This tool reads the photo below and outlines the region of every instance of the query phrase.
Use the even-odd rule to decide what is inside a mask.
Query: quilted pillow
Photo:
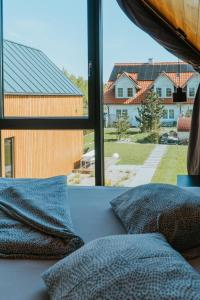
[[[180,251],[192,248],[200,245],[200,197],[197,195],[173,185],[161,184],[146,184],[148,185],[143,185],[133,188],[111,201],[111,205],[115,213],[120,219],[128,233],[148,233],[159,232],[163,234],[171,245],[176,249]]]
[[[139,234],[137,235],[122,235],[105,237],[92,241],[57,263],[43,274],[42,276],[47,286],[51,299],[58,300],[64,299],[71,300],[92,300],[101,299],[116,300],[120,299],[127,300],[133,299],[138,300],[153,300],[157,299],[162,300],[166,299],[183,300],[200,300],[200,276],[184,259],[184,258],[169,245],[161,234]]]

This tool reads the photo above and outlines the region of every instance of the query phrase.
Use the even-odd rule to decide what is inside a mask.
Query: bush
[[[155,144],[159,143],[160,137],[159,133],[157,132],[153,132],[151,133],[143,139],[138,142],[143,143],[150,143]]]

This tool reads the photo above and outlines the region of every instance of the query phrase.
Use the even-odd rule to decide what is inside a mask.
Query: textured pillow
[[[149,233],[158,232],[162,233],[173,247],[178,250],[185,250],[200,245],[200,197],[176,186],[164,184],[149,184],[136,187],[128,191],[111,201],[111,205],[115,213],[119,218],[125,227],[128,233]]]
[[[125,235],[111,236],[95,240],[87,244],[62,260],[45,272],[42,276],[47,286],[51,299],[58,300],[62,299],[73,300],[94,300],[101,299],[116,300],[120,299],[127,300],[133,299],[138,300],[152,299],[195,300],[200,299],[200,276],[184,259],[184,258],[169,245],[161,234],[143,234],[139,235]]]

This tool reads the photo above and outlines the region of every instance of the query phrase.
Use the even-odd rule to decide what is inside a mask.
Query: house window
[[[157,97],[162,97],[162,89],[160,88],[156,88],[156,94],[159,96]]]
[[[163,114],[163,119],[168,119],[168,110],[164,109]]]
[[[128,110],[127,109],[123,109],[122,112],[122,116],[127,118],[128,116]]]
[[[172,95],[172,89],[170,88],[166,88],[166,97],[171,97]]]
[[[4,143],[4,144],[5,150],[4,148],[5,154],[5,177],[10,178],[14,177],[14,137],[10,137],[12,138],[5,138]]]
[[[116,111],[116,117],[118,120],[121,116],[121,111],[122,110],[118,109]]]
[[[118,97],[121,98],[123,97],[123,88],[118,88]]]
[[[189,97],[195,97],[195,88],[193,87],[189,87]]]
[[[130,97],[128,98],[133,97],[133,88],[128,88],[127,91],[127,96]]]
[[[174,109],[169,109],[169,119],[174,119]]]

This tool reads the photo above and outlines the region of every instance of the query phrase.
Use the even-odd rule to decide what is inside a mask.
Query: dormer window
[[[156,87],[156,93],[159,98],[163,97],[162,96],[162,89],[158,87],[157,89]]]
[[[166,88],[166,96],[167,98],[172,97],[172,89],[170,88]]]
[[[129,98],[133,97],[133,88],[128,88],[127,90],[127,94],[128,98]]]
[[[117,91],[118,98],[123,98],[123,88],[118,88]]]
[[[194,96],[195,98],[195,87],[189,87],[189,97],[193,98]]]

